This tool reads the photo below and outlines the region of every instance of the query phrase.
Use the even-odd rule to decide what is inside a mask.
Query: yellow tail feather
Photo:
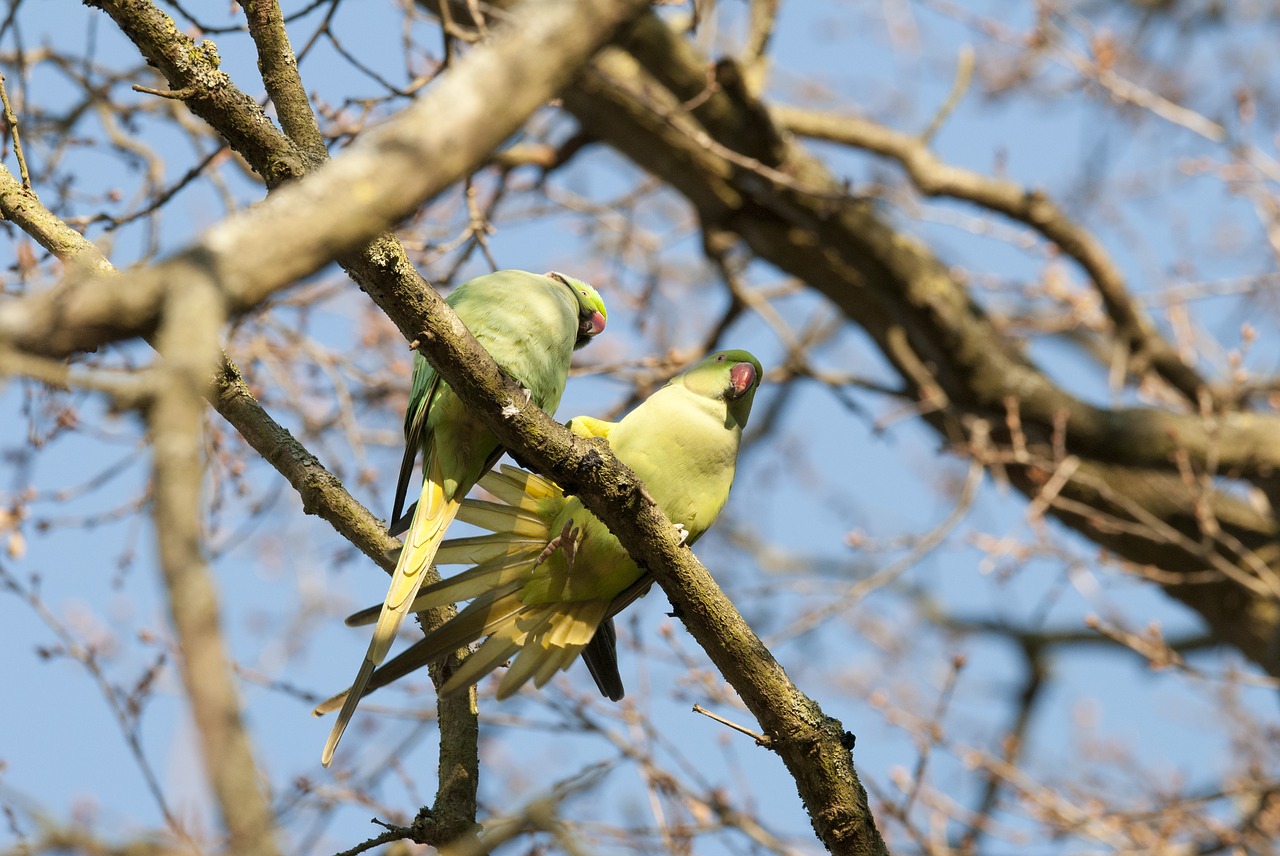
[[[540,550],[536,548],[496,557],[469,570],[423,588],[416,597],[410,610],[416,612],[477,597],[490,590],[521,580],[529,574],[532,562],[539,554]]]
[[[501,555],[532,549],[541,550],[545,545],[547,536],[519,537],[502,533],[453,539],[443,542],[436,553],[436,565],[475,565]]]
[[[386,596],[380,611],[368,650],[331,732],[322,755],[322,765],[327,766],[373,672],[385,658],[403,621],[426,576],[446,530],[457,514],[461,503],[459,499],[445,497],[442,477],[436,457],[428,452],[421,495]]]
[[[505,623],[516,620],[524,606],[515,593],[522,584],[517,580],[486,592],[478,597],[455,618],[412,645],[385,665],[375,671],[362,690],[363,694],[371,692],[486,636]],[[344,706],[352,689],[348,689],[324,701],[314,709],[313,713],[319,716]]]
[[[552,497],[560,498],[564,495],[555,484],[544,477],[502,464],[499,470],[489,472],[479,482],[480,486],[507,504],[518,508],[529,509],[535,508],[537,503]]]
[[[515,661],[499,683],[496,696],[500,700],[507,698],[532,678],[537,686],[542,686],[557,672],[569,666],[592,637],[607,611],[607,603],[593,600],[564,603],[544,604],[528,608],[516,623],[518,631],[511,640],[521,648]]]
[[[469,499],[458,515],[458,519],[496,533],[512,534],[523,537],[530,537],[547,533],[548,523],[540,516],[534,512],[503,504]]]
[[[342,708],[323,749],[321,761],[323,767],[328,767],[331,762],[337,746],[354,712],[360,698],[360,693],[348,691],[342,699]],[[376,666],[366,659],[362,664],[353,686],[363,686],[367,684]],[[313,713],[317,716],[324,712],[318,707]]]

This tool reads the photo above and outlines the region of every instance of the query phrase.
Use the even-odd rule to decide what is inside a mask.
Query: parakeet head
[[[556,271],[551,271],[545,275],[562,283],[572,290],[579,307],[579,326],[578,335],[574,346],[575,350],[582,347],[605,328],[607,319],[607,310],[603,301],[596,289],[587,283]]]
[[[751,353],[741,350],[728,350],[712,353],[681,374],[684,385],[695,393],[725,401],[731,418],[741,427],[746,425],[755,393],[763,374],[761,364]]]

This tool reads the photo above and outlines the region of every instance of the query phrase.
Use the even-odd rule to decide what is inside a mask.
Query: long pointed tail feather
[[[525,606],[514,595],[519,587],[519,581],[486,593],[471,603],[454,618],[415,643],[372,673],[363,686],[362,694],[366,695],[400,678],[482,638],[507,621],[512,621]],[[354,686],[318,704],[313,713],[319,716],[345,706]]]
[[[376,624],[368,650],[331,732],[322,755],[322,765],[328,766],[335,748],[350,720],[372,674],[386,657],[401,624],[420,588],[446,531],[459,511],[460,499],[445,496],[442,476],[436,456],[428,452],[421,496]]]

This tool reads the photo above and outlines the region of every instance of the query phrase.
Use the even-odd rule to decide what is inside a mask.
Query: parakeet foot
[[[561,548],[565,555],[568,570],[572,571],[574,564],[577,550],[581,540],[581,532],[579,528],[573,528],[570,532],[569,527],[573,522],[570,521],[565,528],[568,538],[562,542]]]
[[[564,552],[568,569],[572,569],[581,534],[580,529],[573,526],[573,520],[567,521],[561,533],[550,540],[546,546],[533,563],[533,567],[537,567],[544,562],[558,549]]]
[[[684,525],[680,523],[675,523],[674,527],[677,533],[678,539],[678,544],[682,546],[685,544],[689,536],[689,532]]]

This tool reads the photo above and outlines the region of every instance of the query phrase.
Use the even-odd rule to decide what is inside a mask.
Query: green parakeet
[[[497,698],[509,697],[531,678],[539,688],[591,645],[588,663],[606,697],[621,698],[610,617],[646,591],[652,580],[631,558],[611,532],[574,497],[567,497],[551,480],[509,466],[486,475],[480,482],[499,502],[468,499],[457,516],[494,534],[445,541],[436,557],[439,564],[470,564],[470,570],[422,588],[410,608],[415,611],[473,598],[455,618],[417,642],[374,673],[369,685],[343,692],[315,708],[318,715],[348,703],[355,691],[369,692],[474,641],[488,637],[441,687],[441,696],[465,689],[514,655],[515,660],[498,685]],[[659,507],[683,532],[688,543],[696,540],[713,522],[725,504],[734,477],[741,436],[762,372],[759,362],[746,351],[723,351],[709,356],[677,376],[615,424],[577,416],[568,426],[582,436],[604,436],[619,459],[636,472]],[[374,608],[351,616],[349,624],[368,623],[378,610]]]
[[[406,614],[411,611],[426,572],[465,495],[503,453],[498,442],[420,354],[415,354],[411,395],[405,423],[406,449],[399,477],[392,518],[394,524],[404,502],[417,453],[421,450],[423,484],[385,601],[378,612],[373,638],[353,685],[355,690],[344,704],[323,751],[322,763],[327,766],[373,670],[383,661]],[[565,388],[572,353],[604,329],[608,313],[598,293],[589,284],[556,272],[543,275],[508,269],[476,278],[457,286],[446,301],[498,365],[527,389],[534,404],[553,414]]]

